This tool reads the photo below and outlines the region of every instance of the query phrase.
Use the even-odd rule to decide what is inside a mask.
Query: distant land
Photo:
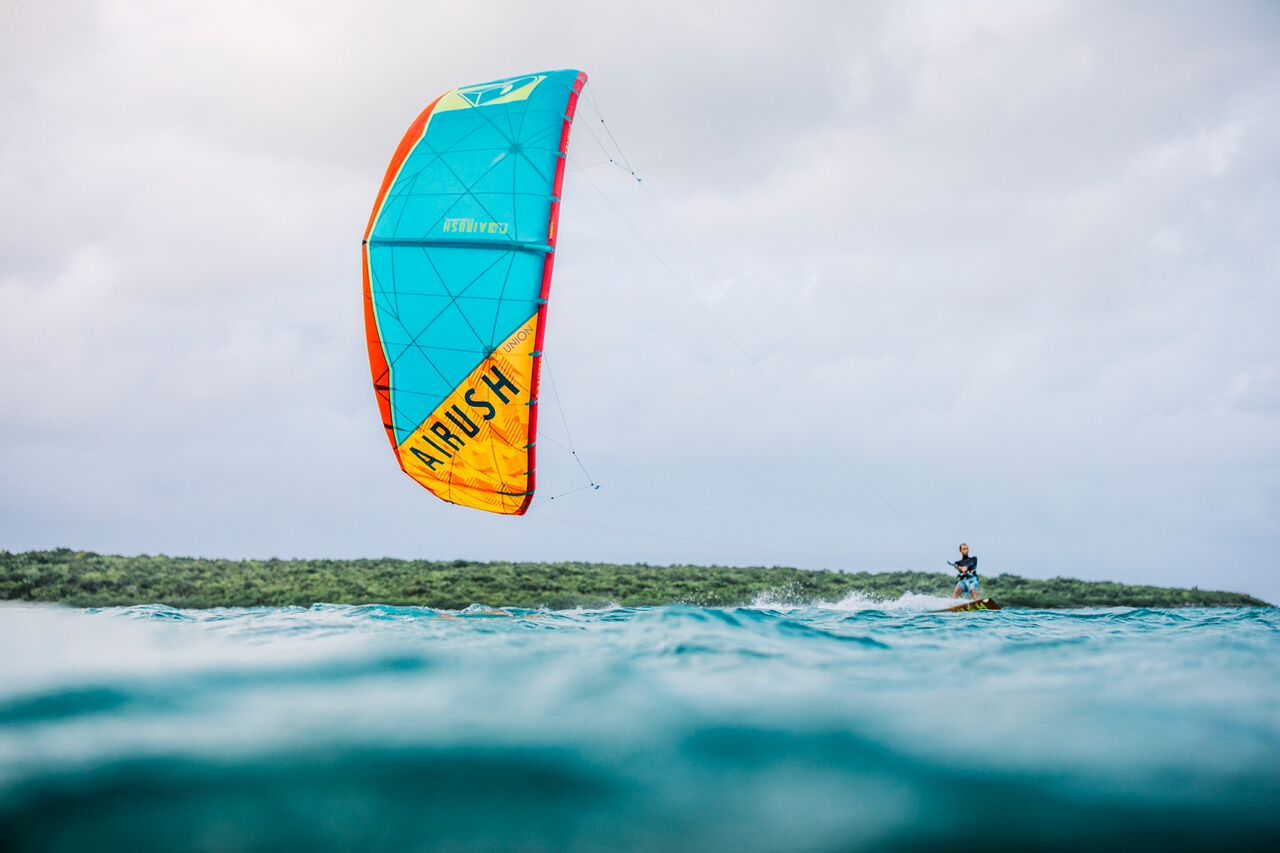
[[[950,596],[954,577],[944,572],[846,572],[795,568],[583,563],[428,561],[388,559],[334,560],[229,560],[158,556],[115,556],[65,549],[16,553],[0,550],[0,600],[61,603],[79,607],[154,604],[191,608],[310,605],[314,603],[415,605],[443,609],[461,609],[473,604],[526,608],[566,608],[610,605],[637,606],[685,603],[706,606],[737,606],[763,600],[784,604],[835,602],[855,593],[877,600],[893,600],[907,593]],[[1108,606],[1151,607],[1229,607],[1270,606],[1267,602],[1243,593],[1133,585],[1063,578],[1037,579],[1001,574],[982,577],[982,592],[1009,608],[1060,608]]]

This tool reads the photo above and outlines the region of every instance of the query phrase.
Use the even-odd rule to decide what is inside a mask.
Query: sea
[[[1280,849],[1280,612],[1276,609],[1100,609],[942,614],[948,600],[917,596],[882,602],[855,597],[821,606],[790,608],[764,598],[751,606],[516,610],[477,605],[460,612],[390,606],[178,610],[160,605],[81,610],[53,606],[0,605],[0,849],[16,851],[700,851]]]

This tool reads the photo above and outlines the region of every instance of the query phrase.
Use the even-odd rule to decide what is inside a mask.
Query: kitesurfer
[[[959,546],[960,559],[955,562],[947,562],[959,572],[958,580],[953,593],[953,599],[959,598],[963,592],[968,592],[975,602],[979,597],[979,581],[976,568],[977,564],[977,557],[969,555],[968,545],[962,542]]]

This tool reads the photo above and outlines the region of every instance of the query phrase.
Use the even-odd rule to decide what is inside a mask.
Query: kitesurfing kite
[[[587,75],[574,69],[525,75],[451,90],[430,103],[410,126],[393,155],[372,210],[362,245],[364,312],[373,383],[384,426],[401,470],[444,501],[500,514],[521,515],[528,509],[535,487],[535,449],[540,367],[570,126]]]

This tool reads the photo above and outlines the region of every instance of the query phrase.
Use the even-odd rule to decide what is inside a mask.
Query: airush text
[[[487,373],[480,376],[480,384],[467,389],[463,396],[466,408],[455,404],[443,412],[443,416],[435,419],[413,437],[425,443],[430,449],[410,445],[409,452],[433,472],[480,433],[482,423],[496,418],[497,410],[491,399],[495,397],[504,406],[522,394],[522,390],[495,365]],[[486,400],[480,397],[486,387],[489,393]]]
[[[442,228],[445,233],[455,233],[501,235],[506,235],[509,231],[509,223],[493,221],[480,221],[470,218],[446,218],[442,224]]]

